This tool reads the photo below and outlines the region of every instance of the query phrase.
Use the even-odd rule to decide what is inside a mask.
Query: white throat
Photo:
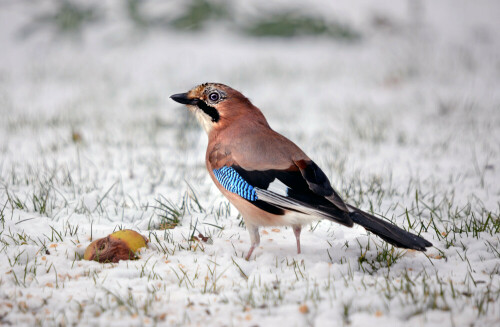
[[[196,118],[207,134],[210,132],[213,127],[213,123],[211,117],[209,116],[196,106],[190,105],[188,105],[189,110],[194,114]]]

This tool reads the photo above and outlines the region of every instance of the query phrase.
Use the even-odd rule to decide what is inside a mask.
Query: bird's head
[[[214,129],[221,129],[244,115],[251,115],[246,118],[253,117],[254,120],[266,120],[259,109],[253,106],[249,100],[239,92],[226,85],[218,83],[206,83],[197,86],[185,93],[174,94],[170,97],[175,101],[184,104],[192,111],[206,132],[209,133]]]

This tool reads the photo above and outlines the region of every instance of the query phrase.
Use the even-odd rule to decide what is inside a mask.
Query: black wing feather
[[[299,167],[303,177],[307,183],[309,187],[312,192],[325,198],[330,202],[336,205],[340,209],[345,212],[349,212],[346,205],[342,199],[331,186],[330,182],[326,175],[319,167],[316,163],[312,161],[307,161],[301,160],[296,162],[298,167]]]
[[[362,226],[395,246],[423,251],[432,244],[421,237],[408,232],[392,224],[349,205],[345,204],[331,186],[326,176],[316,164],[312,161],[305,167],[298,166],[301,170],[282,170],[248,171],[236,165],[232,167],[240,174],[240,176],[255,188],[259,200],[250,202],[269,213],[284,214],[285,210],[294,211],[329,219],[347,226],[351,227],[354,222]],[[286,196],[267,190],[269,186],[276,178],[289,188]]]
[[[348,226],[352,226],[352,222],[347,211],[346,213],[328,198],[324,195],[332,196],[332,194],[336,194],[332,188],[325,174],[315,165],[305,174],[299,170],[278,170],[252,171],[246,170],[238,166],[232,166],[244,180],[254,187],[264,190],[268,189],[269,186],[276,178],[289,188],[288,192],[287,201],[295,201],[296,206],[286,205],[282,202],[275,202],[268,198],[268,202],[259,200],[252,203],[262,209],[272,213],[269,209],[283,209],[295,211],[300,211],[300,206],[304,207],[305,212],[307,207],[311,215],[310,208],[316,211],[318,215],[331,219]],[[316,185],[315,189],[319,190],[317,194],[310,185]],[[268,203],[268,209],[263,208],[263,203]],[[308,178],[307,180],[304,175]]]

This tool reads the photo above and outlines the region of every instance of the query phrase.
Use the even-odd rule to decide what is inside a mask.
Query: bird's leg
[[[301,252],[300,242],[301,226],[299,225],[294,225],[293,227],[293,231],[296,238],[297,248],[297,254],[300,254]]]
[[[248,261],[250,258],[254,250],[260,243],[260,239],[259,230],[257,226],[246,224],[248,230],[250,235],[251,245],[251,246],[245,259]]]

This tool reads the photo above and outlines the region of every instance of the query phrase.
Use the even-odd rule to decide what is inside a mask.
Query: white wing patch
[[[288,196],[288,192],[289,188],[282,182],[279,179],[275,178],[269,185],[267,189],[267,190],[286,197]]]

